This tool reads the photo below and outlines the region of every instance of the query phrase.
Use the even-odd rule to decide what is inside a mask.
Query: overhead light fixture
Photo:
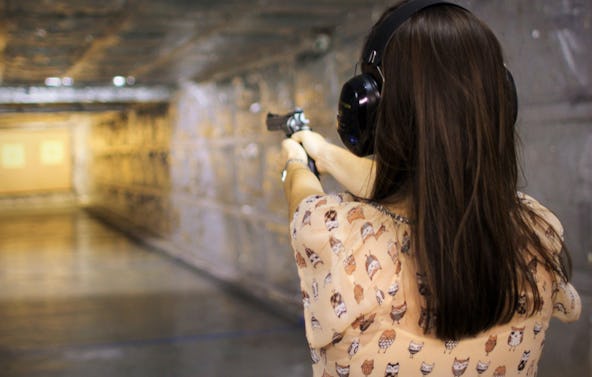
[[[112,80],[114,86],[119,87],[123,87],[126,83],[126,78],[122,76],[114,76]]]
[[[74,81],[72,77],[62,77],[61,81],[61,85],[66,86],[72,86]]]
[[[47,77],[45,80],[45,85],[49,87],[58,87],[62,85],[62,79],[59,77]]]

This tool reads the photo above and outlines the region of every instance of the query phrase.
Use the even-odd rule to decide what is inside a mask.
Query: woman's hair
[[[371,200],[387,203],[410,198],[413,240],[418,272],[425,274],[429,292],[425,297],[429,320],[424,322],[424,330],[433,325],[439,339],[455,339],[474,335],[495,325],[509,322],[526,294],[531,315],[543,306],[534,278],[527,265],[534,259],[567,281],[570,267],[569,257],[564,252],[560,263],[556,250],[539,238],[535,229],[539,225],[556,233],[543,218],[521,202],[517,194],[518,171],[514,121],[515,105],[510,99],[512,94],[499,43],[492,31],[480,20],[464,9],[449,5],[435,5],[420,11],[399,27],[385,49],[382,68],[385,77],[377,117],[375,148],[376,179]],[[378,26],[396,7],[385,12],[370,33],[369,40]]]

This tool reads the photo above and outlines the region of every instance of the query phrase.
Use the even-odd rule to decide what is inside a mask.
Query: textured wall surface
[[[89,179],[90,205],[97,210],[108,211],[109,214],[125,220],[130,227],[136,227],[166,238],[174,224],[170,202],[169,145],[171,124],[168,117],[168,105],[146,105],[123,113],[107,113],[95,120],[89,135],[90,152],[91,156]]]

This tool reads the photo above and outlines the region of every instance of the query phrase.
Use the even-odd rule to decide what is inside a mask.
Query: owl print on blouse
[[[316,279],[313,279],[311,286],[313,294],[313,298],[315,302],[318,300],[319,296],[319,287],[318,283]]]
[[[490,365],[490,361],[483,361],[479,360],[476,366],[476,370],[479,375],[480,375],[486,372],[488,369]]]
[[[357,337],[353,339],[347,350],[350,360],[351,360],[354,355],[358,352],[360,344],[360,339]]]
[[[361,370],[364,376],[368,376],[371,375],[374,369],[374,359],[370,359],[372,360],[366,360],[362,363],[361,368]]]
[[[371,280],[372,280],[377,272],[382,269],[381,265],[378,259],[372,254],[370,254],[366,256],[366,262],[365,264],[367,273],[370,279]]]
[[[398,293],[399,289],[399,283],[396,281],[389,286],[388,290],[388,294],[393,297]]]
[[[315,205],[315,209],[318,208],[327,204],[327,199],[326,197],[318,201],[317,202]]]
[[[444,353],[452,354],[452,351],[458,346],[459,342],[456,340],[448,340],[444,342],[444,344],[445,348]]]
[[[558,312],[564,315],[567,315],[568,312],[564,304],[562,303],[555,303],[553,306],[553,310],[554,312]]]
[[[337,212],[333,209],[332,209],[324,213],[324,219],[326,228],[329,232],[339,227],[339,223],[337,219]]]
[[[485,348],[486,356],[488,356],[495,348],[497,344],[497,336],[496,334],[488,336],[488,339],[485,344]]]
[[[338,255],[345,250],[345,248],[341,240],[338,239],[333,236],[331,236],[329,241],[330,243],[330,247],[333,253],[337,255]]]
[[[434,362],[430,363],[423,361],[420,367],[420,371],[424,377],[428,375],[431,374],[435,366],[435,364]]]
[[[411,247],[411,240],[408,232],[406,231],[405,231],[402,238],[401,243],[401,252],[404,254],[409,254]]]
[[[356,220],[361,219],[365,219],[362,206],[358,204],[358,206],[352,208],[348,211],[347,216],[347,220],[349,224],[351,224]]]
[[[311,347],[310,343],[307,345],[309,346],[310,354],[311,359],[313,364],[317,364],[321,359],[316,349]]]
[[[327,274],[323,280],[323,286],[326,287],[332,284],[332,275],[331,273],[327,273]]]
[[[335,369],[338,376],[339,377],[349,377],[350,375],[350,365],[341,365],[336,362],[335,363]]]
[[[402,304],[397,306],[393,305],[392,306],[390,313],[390,317],[393,321],[393,325],[395,322],[399,324],[401,319],[405,316],[407,310],[407,306],[406,301]]]
[[[341,333],[334,331],[331,342],[332,345],[335,345],[339,343],[343,340],[344,334],[344,332]]]
[[[314,314],[312,314],[310,320],[311,326],[313,330],[316,329],[322,329],[321,324]]]
[[[463,375],[467,369],[469,364],[470,358],[464,359],[459,359],[455,357],[452,367],[452,372],[454,377],[458,377]]]
[[[303,306],[304,308],[308,308],[310,305],[310,297],[307,291],[303,290],[301,290],[302,300]]]
[[[296,263],[299,268],[306,268],[307,264],[305,259],[300,252],[295,252],[294,256],[295,258]]]
[[[369,237],[374,236],[374,229],[373,225],[369,222],[365,222],[360,229],[360,232],[363,243],[365,243]]]
[[[388,349],[394,342],[396,338],[396,331],[393,329],[388,329],[384,331],[383,332],[379,338],[378,341],[379,350],[382,350],[384,354],[385,353],[386,353]]]
[[[360,303],[364,298],[364,288],[359,284],[355,283],[354,286],[354,299],[355,299],[357,304],[361,304]]]
[[[387,253],[391,258],[394,264],[395,263],[398,261],[398,255],[397,242],[392,240],[389,240],[387,243]]]
[[[386,367],[384,377],[398,377],[400,368],[400,366],[399,362],[393,363],[389,362]]]
[[[379,239],[386,231],[386,226],[383,224],[381,224],[380,228],[375,232],[374,236],[376,240],[380,240]]]
[[[338,292],[336,292],[331,296],[330,301],[332,306],[337,317],[340,318],[343,314],[347,313],[347,309],[342,297],[342,295]]]
[[[504,365],[500,366],[499,366],[494,370],[493,377],[505,377],[506,375],[506,366]]]
[[[347,275],[352,275],[353,273],[356,269],[356,263],[355,258],[353,254],[349,254],[343,261],[344,265],[344,269]]]
[[[524,337],[524,333],[525,327],[516,327],[512,326],[510,334],[509,334],[507,343],[510,348],[511,351],[515,351],[518,346],[522,343]]]
[[[530,350],[525,350],[522,355],[519,363],[517,369],[520,372],[524,370],[529,359],[531,354]]]
[[[542,331],[543,325],[542,323],[537,321],[534,325],[533,327],[533,331],[534,339],[536,339],[537,335]]]
[[[307,247],[305,247],[305,251],[308,258],[310,262],[313,266],[313,268],[317,268],[319,264],[324,264],[324,263],[317,253],[311,249]]]
[[[307,225],[311,226],[311,217],[312,213],[310,210],[306,210],[304,214],[302,220],[302,227],[306,226]]]
[[[424,342],[416,342],[412,340],[409,344],[408,349],[410,356],[410,358],[414,358],[414,356],[422,350],[424,345]]]
[[[401,261],[397,259],[395,263],[394,261],[395,267],[394,274],[397,275],[399,275],[401,271],[401,267],[402,265]]]
[[[358,317],[352,322],[351,327],[355,329],[359,329],[361,333],[365,332],[374,322],[377,313],[373,313],[367,316],[363,314]]]
[[[377,301],[378,305],[382,305],[383,301],[384,303],[385,296],[384,292],[376,287],[375,288],[375,297]]]

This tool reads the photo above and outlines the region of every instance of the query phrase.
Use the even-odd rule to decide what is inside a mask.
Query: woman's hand
[[[302,145],[310,157],[316,160],[320,157],[320,155],[329,144],[323,136],[318,133],[308,130],[296,132],[290,137],[294,140],[302,144]]]
[[[287,138],[282,141],[282,156],[284,162],[290,159],[295,159],[302,160],[306,162],[308,161],[308,157],[306,152],[302,145],[301,145],[296,141],[290,138]]]
[[[289,164],[286,163],[284,172],[282,178],[284,182],[284,190],[289,206],[289,218],[292,219],[295,210],[300,202],[309,195],[318,195],[323,194],[323,189],[318,179],[308,167],[308,157],[306,152],[302,146],[296,141],[288,138],[282,141],[282,156],[285,162],[292,160],[296,160]]]

